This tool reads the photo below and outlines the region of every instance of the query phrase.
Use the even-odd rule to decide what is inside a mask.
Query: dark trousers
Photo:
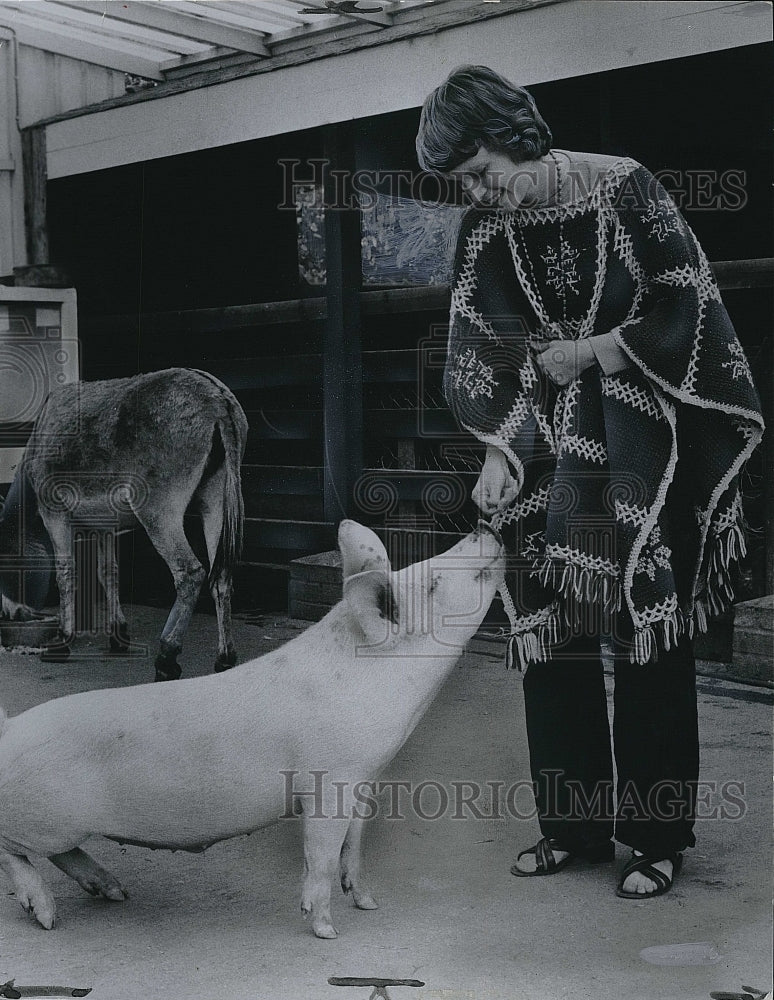
[[[532,774],[542,835],[557,840],[567,851],[592,853],[612,837],[649,856],[661,858],[695,844],[693,825],[699,762],[695,667],[690,641],[686,635],[669,651],[660,650],[657,663],[630,664],[626,648],[615,647],[613,748],[617,775],[616,796],[613,787],[613,760],[602,663],[598,636],[578,635],[556,650],[552,659],[529,665],[524,677],[526,720]]]

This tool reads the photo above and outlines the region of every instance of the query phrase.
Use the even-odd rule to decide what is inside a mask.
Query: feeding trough
[[[58,618],[53,616],[28,620],[0,619],[0,645],[4,648],[10,650],[38,650],[56,636],[58,629]]]

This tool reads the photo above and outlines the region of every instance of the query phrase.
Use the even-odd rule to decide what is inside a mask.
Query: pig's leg
[[[123,901],[128,898],[128,894],[115,877],[105,870],[92,858],[78,847],[67,852],[50,856],[49,860],[62,871],[77,882],[87,893],[93,896],[101,896],[112,901]]]
[[[47,662],[61,662],[67,660],[71,652],[71,645],[75,632],[75,565],[71,525],[66,515],[44,511],[41,507],[41,516],[52,543],[55,560],[56,577],[60,600],[60,618],[59,635],[43,648],[41,659]]]
[[[313,931],[318,938],[332,939],[337,937],[337,933],[331,922],[330,901],[332,883],[338,872],[340,851],[350,822],[346,819],[333,819],[335,803],[331,809],[326,809],[325,818],[310,818],[304,815],[304,875],[301,908],[305,916],[311,914]]]
[[[216,611],[218,627],[218,652],[214,667],[214,672],[221,672],[236,665],[237,657],[233,642],[231,627],[231,568],[225,567],[211,581],[210,588]],[[224,511],[225,471],[221,467],[201,488],[197,495],[200,508],[210,567],[215,564],[222,531]]]
[[[11,854],[0,850],[0,866],[12,881],[16,897],[21,906],[45,929],[49,930],[53,927],[55,915],[55,906],[53,897],[50,891],[45,885],[39,873],[24,856]]]
[[[184,532],[183,519],[185,508],[178,509],[170,502],[156,505],[147,503],[134,512],[146,531],[152,543],[166,563],[172,574],[176,592],[176,599],[162,632],[159,652],[155,661],[156,681],[179,679],[182,671],[176,659],[182,648],[182,639],[189,625],[206,573],[190,546]],[[190,497],[186,497],[186,507]]]
[[[365,819],[354,818],[351,822],[343,843],[340,856],[340,874],[342,890],[346,894],[351,892],[354,903],[357,908],[367,910],[377,909],[378,905],[371,894],[362,884],[360,879],[361,871],[362,840]]]

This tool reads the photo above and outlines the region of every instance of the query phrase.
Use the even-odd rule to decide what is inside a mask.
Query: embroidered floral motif
[[[480,396],[485,396],[492,399],[492,388],[499,384],[494,380],[492,368],[483,363],[477,356],[474,348],[466,348],[458,356],[452,376],[452,381],[455,388],[464,388],[472,400]]]
[[[722,363],[722,367],[731,369],[731,375],[736,380],[744,376],[753,386],[753,380],[750,368],[741,345],[738,340],[730,343],[727,346],[732,356],[730,361]]]
[[[718,535],[737,525],[742,517],[742,499],[740,491],[737,490],[731,502],[726,509],[720,512],[717,517],[711,521],[711,529],[714,534]]]
[[[525,558],[537,556],[541,554],[541,550],[545,545],[544,531],[537,531],[527,535],[524,540],[524,546],[520,555]]]
[[[578,286],[580,278],[576,270],[576,264],[581,251],[571,247],[567,240],[561,239],[559,252],[553,247],[549,247],[546,254],[540,255],[547,268],[546,282],[562,295],[571,290],[574,294],[579,295]]]
[[[662,243],[671,234],[679,231],[676,214],[670,203],[663,200],[649,202],[647,210],[643,216],[643,221],[650,225],[650,235]]]
[[[655,581],[656,568],[670,569],[671,549],[662,543],[660,527],[656,525],[651,532],[645,547],[639,558],[636,566],[635,573],[645,573],[650,580]]]

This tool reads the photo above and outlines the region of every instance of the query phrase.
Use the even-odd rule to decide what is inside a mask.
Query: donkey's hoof
[[[60,636],[44,646],[41,652],[40,657],[43,662],[53,662],[57,663],[67,661],[71,654],[71,643]]]
[[[227,670],[235,666],[237,662],[236,652],[233,649],[224,654],[218,653],[214,666],[214,672],[219,673]]]
[[[131,646],[127,625],[116,625],[114,630],[109,637],[109,653],[113,655],[126,655],[126,652]]]
[[[175,660],[171,660],[162,656],[157,656],[155,663],[155,681],[159,682],[164,681],[171,681],[179,679],[182,674],[182,669]]]

